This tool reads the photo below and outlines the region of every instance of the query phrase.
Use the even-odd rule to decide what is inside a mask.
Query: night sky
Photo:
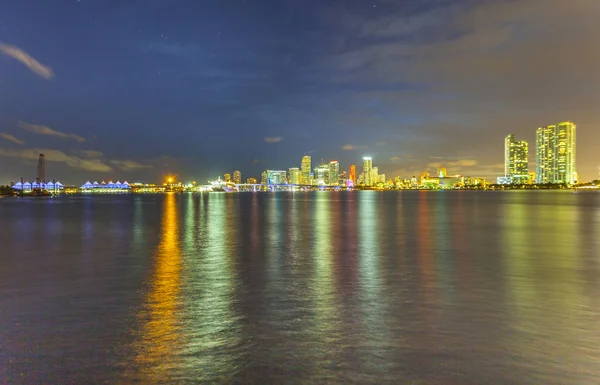
[[[261,169],[299,167],[302,155],[313,155],[313,166],[322,158],[339,160],[344,171],[368,154],[387,176],[409,177],[443,163],[451,174],[493,177],[503,174],[503,139],[509,132],[529,141],[531,170],[535,162],[535,128],[568,120],[577,123],[577,168],[584,180],[596,179],[600,173],[600,46],[600,0],[455,1],[267,0],[118,1],[104,0],[0,0],[0,185],[19,178],[34,180],[38,152],[46,153],[48,176],[73,185],[96,179],[159,182],[170,172],[185,180],[203,181],[239,168],[243,177],[260,176]]]

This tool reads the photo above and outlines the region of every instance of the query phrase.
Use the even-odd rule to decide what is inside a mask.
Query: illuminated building
[[[295,167],[296,168],[290,168],[288,171],[288,180],[290,184],[300,184],[301,173],[299,168]]]
[[[287,184],[287,179],[286,174],[287,174],[285,170],[266,170],[267,183],[265,184],[272,185],[276,185]]]
[[[378,167],[373,167],[371,173],[371,185],[377,185],[379,182],[379,178]]]
[[[314,169],[314,176],[315,184],[320,185],[325,185],[329,184],[329,165],[322,162],[319,166]]]
[[[257,179],[252,177],[251,178],[247,178],[247,179],[246,183],[249,184],[257,184]]]
[[[447,175],[447,171],[445,167],[439,167],[437,170],[437,174],[439,178],[445,178]]]
[[[536,132],[536,181],[538,184],[551,183],[560,183],[575,184],[577,181],[576,164],[575,160],[576,150],[576,125],[571,122],[563,122],[559,124],[538,128]]]
[[[378,177],[379,179],[379,183],[381,183],[385,184],[386,182],[385,174],[379,174]]]
[[[226,183],[230,183],[231,181],[231,175],[227,173],[225,174],[224,175],[224,180]]]
[[[311,157],[307,155],[302,158],[300,171],[301,169],[301,178],[300,183],[306,185],[310,185],[311,183]]]
[[[528,143],[522,140],[518,141],[513,134],[509,134],[505,139],[505,177],[506,177],[511,179],[510,183],[517,184],[526,184],[529,177],[528,174]]]
[[[365,186],[372,186],[372,178],[371,180],[373,168],[372,165],[372,158],[370,157],[364,157],[363,160],[363,182]]]
[[[235,170],[233,173],[233,182],[236,184],[241,184],[242,182],[241,172],[239,170]]]
[[[261,173],[261,184],[266,185],[268,184],[268,179],[267,172],[266,170]]]
[[[132,190],[130,184],[126,181],[122,183],[120,181],[114,182],[110,181],[107,183],[103,182],[99,184],[97,181],[91,183],[88,181],[80,187],[81,193],[101,193],[105,194],[124,193],[128,193]]]
[[[328,184],[331,185],[337,185],[339,182],[339,176],[340,178],[339,171],[339,162],[335,160],[329,162],[329,180]]]
[[[356,178],[356,167],[353,163],[350,167],[350,179],[355,185],[357,181]]]

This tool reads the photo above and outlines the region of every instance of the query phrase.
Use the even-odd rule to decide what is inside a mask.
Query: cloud
[[[24,145],[25,143],[24,141],[20,140],[14,136],[10,134],[4,133],[0,133],[0,137],[17,144]]]
[[[283,141],[284,138],[279,136],[280,137],[265,137],[264,139],[266,143],[277,143]]]
[[[135,161],[129,160],[111,160],[109,162],[124,171],[131,171],[141,169],[148,168],[152,167],[149,165],[145,165]]]
[[[8,45],[0,42],[0,52],[19,61],[26,66],[33,72],[42,77],[46,79],[50,79],[54,77],[54,73],[51,68],[40,63],[35,59],[21,49],[17,47]]]
[[[99,159],[85,159],[80,157],[69,155],[62,151],[53,149],[49,149],[37,148],[18,150],[4,149],[0,148],[0,156],[34,160],[38,159],[39,154],[43,153],[47,162],[52,162],[63,163],[71,167],[88,171],[101,172],[109,172],[113,168],[103,161]]]
[[[85,138],[82,137],[76,134],[60,132],[43,125],[38,125],[26,123],[27,122],[20,121],[18,126],[24,129],[35,134],[53,136],[65,139],[71,139],[81,143],[86,142]]]
[[[81,150],[83,151],[79,151],[79,152],[82,156],[87,158],[98,159],[103,157],[104,155],[101,151],[91,150]]]
[[[346,145],[342,146],[342,150],[350,151],[365,148],[365,146],[354,145],[350,144],[344,144]]]

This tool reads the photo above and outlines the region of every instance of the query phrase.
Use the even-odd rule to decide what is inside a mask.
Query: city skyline
[[[562,0],[506,2],[434,1],[404,2],[374,1],[288,2],[262,1],[219,2],[208,4],[182,0],[180,7],[172,7],[168,1],[149,2],[90,2],[36,3],[35,8],[21,2],[3,4],[0,21],[0,181],[36,177],[31,171],[40,153],[45,153],[48,171],[73,184],[85,179],[158,180],[175,171],[183,180],[204,180],[223,174],[222,170],[241,170],[243,180],[250,176],[259,178],[263,169],[296,166],[299,155],[338,160],[345,171],[351,163],[360,165],[364,155],[376,158],[380,173],[388,175],[414,175],[442,164],[455,173],[481,175],[491,179],[505,174],[501,141],[509,132],[530,144],[529,171],[533,171],[535,128],[568,119],[577,122],[580,141],[577,147],[577,171],[585,181],[599,178],[600,164],[595,148],[599,140],[600,114],[594,105],[600,96],[599,58],[594,54],[600,9],[594,1],[579,0],[568,4]],[[578,21],[575,30],[561,22],[566,18]],[[555,25],[550,31],[538,26]]]

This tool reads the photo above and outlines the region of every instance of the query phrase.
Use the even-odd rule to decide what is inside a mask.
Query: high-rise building
[[[266,170],[261,173],[261,184],[263,185],[267,185],[268,183],[268,177],[267,172]]]
[[[249,179],[248,177],[246,183],[249,184],[257,184],[257,179],[253,177],[250,177]]]
[[[512,184],[526,184],[529,177],[528,162],[528,142],[521,140],[516,140],[514,134],[509,134],[505,139],[505,177],[510,178]]]
[[[350,167],[350,181],[351,179],[353,183],[356,184],[357,180],[356,179],[356,167],[353,163]]]
[[[45,155],[43,154],[39,154],[38,164],[37,175],[37,183],[46,183],[46,176],[45,159]]]
[[[559,124],[538,128],[536,134],[536,181],[538,184],[549,183],[560,183],[575,184],[577,181],[577,177],[575,157],[576,153],[576,125],[571,122],[563,122]]]
[[[329,180],[328,184],[331,185],[338,185],[339,183],[340,176],[339,171],[339,162],[335,160],[329,162]]]
[[[227,174],[224,174],[224,181],[228,183],[232,182],[231,181],[231,175],[229,173],[225,173]]]
[[[236,184],[241,184],[242,180],[241,173],[239,170],[235,170],[233,173],[233,182]]]
[[[372,173],[372,158],[370,157],[364,157],[363,160],[363,181],[365,186],[372,186],[372,181],[371,177]]]
[[[323,163],[314,169],[314,181],[316,185],[328,185],[329,183],[329,165],[324,163]]]
[[[267,184],[272,185],[276,185],[287,184],[286,171],[284,170],[266,170],[267,182]]]
[[[300,170],[301,170],[301,177],[300,184],[306,185],[310,185],[311,183],[311,156],[306,155],[302,158]]]
[[[300,169],[295,167],[296,168],[290,168],[288,171],[288,180],[290,184],[300,184],[301,174]]]
[[[379,183],[379,176],[378,167],[373,167],[371,171],[371,175],[370,180],[371,178],[371,185],[373,185],[373,186]]]

